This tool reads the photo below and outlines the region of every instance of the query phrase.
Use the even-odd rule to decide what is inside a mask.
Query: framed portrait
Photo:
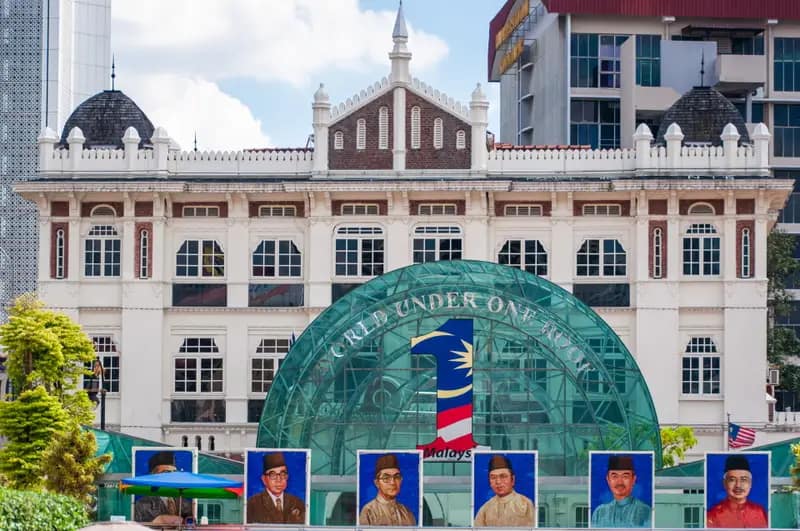
[[[422,526],[421,518],[422,512],[422,450],[357,450],[357,505],[358,511],[357,526],[382,526],[401,527]]]
[[[530,528],[537,526],[537,477],[538,453],[534,451],[505,451],[501,452],[482,450],[474,450],[473,454],[472,473],[472,527],[521,527]]]
[[[197,473],[197,449],[180,447],[145,447],[139,446],[132,448],[133,467],[132,473],[134,477],[152,474],[180,471]],[[132,512],[134,522],[152,522],[160,516],[175,516],[179,515],[183,517],[193,516],[195,512],[194,500],[187,499],[180,501],[182,507],[178,508],[179,499],[163,498],[154,494],[154,496],[134,496],[132,502],[133,507]]]
[[[770,528],[770,488],[771,456],[770,452],[720,452],[705,454],[705,504],[706,528]]]
[[[653,452],[634,451],[602,452],[590,452],[589,469],[590,475],[589,504],[591,528],[652,528],[654,520],[653,516],[654,456]]]
[[[245,449],[245,471],[246,475],[244,501],[244,523],[255,523],[309,525],[310,517],[309,503],[310,499],[310,450],[306,449]]]

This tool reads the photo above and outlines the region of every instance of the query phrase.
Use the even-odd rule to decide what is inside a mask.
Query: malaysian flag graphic
[[[728,440],[729,448],[734,449],[742,448],[751,446],[755,442],[756,431],[752,429],[743,427],[733,423],[729,423],[728,434]]]
[[[476,447],[472,431],[473,403],[473,321],[469,319],[451,319],[434,331],[411,339],[411,353],[435,355],[437,363],[437,437],[432,443],[417,446],[427,453],[442,450],[468,450]]]

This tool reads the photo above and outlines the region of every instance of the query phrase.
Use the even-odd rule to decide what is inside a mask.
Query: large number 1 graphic
[[[423,445],[418,445],[418,449],[429,451],[450,450],[468,450],[476,447],[472,431],[473,403],[473,321],[469,319],[450,319],[434,331],[411,339],[411,354],[421,354],[434,355],[437,363],[437,437],[433,442]]]

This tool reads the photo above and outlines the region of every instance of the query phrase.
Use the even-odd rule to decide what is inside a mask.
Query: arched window
[[[345,226],[337,229],[335,243],[335,275],[348,277],[375,276],[383,274],[384,270],[384,250],[385,242],[382,227]]]
[[[379,131],[378,136],[379,149],[389,149],[389,114],[388,107],[382,106],[379,110]]]
[[[257,246],[252,255],[252,277],[301,277],[301,253],[292,240],[262,240]]]
[[[413,253],[413,263],[417,264],[443,260],[458,260],[462,259],[463,237],[461,228],[457,226],[420,226],[415,228],[412,245]]]
[[[433,130],[433,145],[434,149],[442,149],[443,145],[443,123],[442,119],[438,117],[434,119]]]
[[[336,150],[340,150],[344,149],[344,135],[342,131],[336,131],[334,134],[334,149]]]
[[[188,447],[188,436],[184,435],[181,438],[181,446],[184,447]]]
[[[65,277],[65,233],[64,229],[59,229],[56,231],[55,242],[55,278],[62,279]]]
[[[663,236],[661,228],[655,228],[653,232],[653,261],[652,272],[653,278],[659,279],[662,278],[663,272]]]
[[[688,210],[688,215],[715,215],[715,211],[714,207],[710,204],[705,202],[698,202],[691,205]]]
[[[104,204],[93,207],[90,214],[92,217],[111,216],[115,216],[116,212],[114,208],[109,205]]]
[[[682,393],[686,395],[719,395],[721,391],[721,359],[715,343],[711,337],[692,337],[686,347],[682,361]]]
[[[465,149],[466,147],[466,135],[464,130],[458,130],[456,134],[456,149],[461,150]]]
[[[225,259],[224,254],[219,243],[214,240],[185,240],[181,245],[176,255],[176,276],[181,277],[223,277],[225,273],[224,263]]]
[[[200,435],[196,435],[195,438],[195,446],[198,450],[202,450],[202,438]]]
[[[498,256],[498,263],[518,268],[530,273],[541,276],[546,276],[548,268],[548,255],[542,244],[539,240],[525,240],[515,239],[513,240],[506,240]]]
[[[138,275],[140,279],[144,279],[149,278],[150,274],[150,231],[146,229],[141,229],[139,236],[139,252]]]
[[[90,228],[85,242],[84,265],[84,274],[88,277],[120,277],[120,250],[121,242],[118,233],[113,225],[95,225]]]
[[[356,131],[356,147],[358,150],[362,150],[366,149],[366,120],[362,118],[357,120]]]
[[[579,277],[591,276],[596,277],[613,277],[626,276],[626,253],[620,242],[615,239],[586,239],[582,244],[577,253],[576,260],[577,267],[576,272]]]
[[[208,451],[214,451],[215,449],[215,436],[211,435],[210,435],[208,439]]]
[[[421,114],[420,107],[414,106],[411,110],[411,118],[410,145],[411,149],[420,149],[420,128]]]
[[[711,224],[704,223],[690,225],[683,238],[683,275],[700,276],[718,276],[720,272],[720,238],[715,227]]]
[[[743,228],[741,234],[741,268],[740,272],[742,278],[750,278],[752,274],[751,269],[751,233],[749,228]]]

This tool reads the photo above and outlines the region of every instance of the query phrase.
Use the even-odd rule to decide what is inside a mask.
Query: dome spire
[[[395,22],[392,36],[395,43],[396,43],[400,40],[407,42],[408,38],[408,33],[404,16],[403,9],[402,0],[400,0]]]
[[[402,0],[400,0],[392,36],[394,44],[393,48],[389,55],[391,62],[391,78],[393,83],[397,83],[406,84],[411,82],[409,64],[412,56],[406,45],[408,40],[408,32],[403,12]]]

